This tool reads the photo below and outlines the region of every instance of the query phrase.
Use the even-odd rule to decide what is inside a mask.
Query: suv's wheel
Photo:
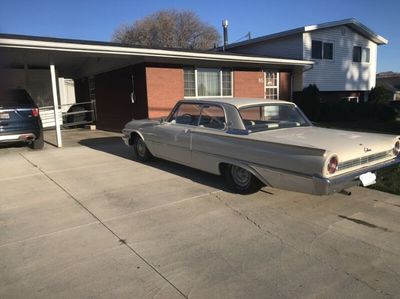
[[[223,169],[223,173],[227,184],[229,188],[238,193],[243,194],[249,194],[257,192],[262,187],[262,183],[252,174],[248,171],[238,166],[234,165],[226,165]]]
[[[43,133],[41,133],[39,137],[30,143],[30,147],[33,149],[37,150],[38,149],[43,149],[44,145],[44,140]]]
[[[142,138],[138,137],[135,137],[134,142],[133,144],[135,153],[138,160],[143,162],[148,161],[152,158],[152,156],[145,143]]]

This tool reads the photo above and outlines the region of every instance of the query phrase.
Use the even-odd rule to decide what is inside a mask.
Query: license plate
[[[376,183],[376,174],[375,174],[371,172],[367,172],[369,173],[361,174],[359,178],[362,183],[363,186],[368,186]]]
[[[0,113],[0,119],[9,119],[10,117],[8,113]]]

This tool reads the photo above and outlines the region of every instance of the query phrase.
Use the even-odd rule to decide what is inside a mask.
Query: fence
[[[59,105],[58,115],[60,120],[61,125],[65,128],[78,126],[87,124],[91,124],[95,123],[96,119],[96,104],[94,100],[93,101],[83,102],[71,104],[67,104]],[[46,106],[42,107],[39,107],[40,111],[40,114],[44,128],[48,128],[55,127],[54,106]]]

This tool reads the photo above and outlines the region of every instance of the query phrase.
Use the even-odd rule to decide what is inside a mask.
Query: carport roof
[[[59,70],[72,77],[76,77],[93,74],[133,64],[144,62],[185,64],[198,64],[206,66],[212,63],[217,63],[222,66],[275,67],[301,67],[314,64],[310,61],[249,55],[182,49],[148,48],[115,43],[81,40],[5,34],[0,34],[0,52],[6,58],[4,64],[13,66],[46,67],[50,64],[55,64]]]

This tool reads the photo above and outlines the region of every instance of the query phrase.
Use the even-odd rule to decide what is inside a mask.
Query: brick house
[[[35,97],[51,103],[54,98],[62,98],[58,87],[52,86],[51,79],[57,82],[58,77],[74,79],[76,100],[81,103],[90,100],[96,100],[97,126],[102,129],[121,131],[124,124],[133,118],[139,119],[148,117],[152,118],[166,116],[177,101],[184,98],[200,97],[253,97],[292,100],[294,73],[301,72],[311,66],[313,62],[297,59],[275,58],[253,55],[184,50],[143,48],[110,43],[77,40],[0,34],[0,53],[3,76],[11,87],[19,86],[25,88]],[[13,80],[15,73],[20,80]]]

